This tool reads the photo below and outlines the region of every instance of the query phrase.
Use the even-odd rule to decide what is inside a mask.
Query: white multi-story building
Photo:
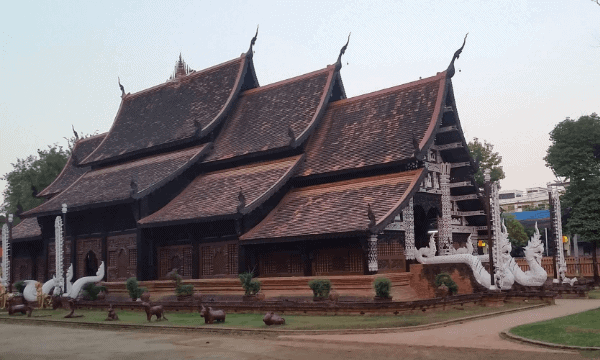
[[[500,205],[504,212],[517,212],[540,209],[548,209],[549,205],[548,189],[544,187],[533,187],[531,188],[527,188],[525,192],[518,190],[500,190],[499,197]]]

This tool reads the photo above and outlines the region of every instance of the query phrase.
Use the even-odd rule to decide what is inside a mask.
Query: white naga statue
[[[77,298],[84,286],[89,283],[97,283],[101,281],[104,277],[105,271],[105,267],[104,262],[102,262],[98,269],[95,276],[91,276],[83,277],[77,280],[71,286],[71,280],[73,276],[72,265],[70,266],[67,279],[67,292],[63,294],[64,297],[68,297],[73,299]]]
[[[510,254],[512,247],[508,239],[508,235],[504,224],[502,224],[502,230],[498,235],[497,243],[493,246],[498,246],[499,250],[495,253],[500,254],[496,260],[498,265],[494,280],[498,287],[503,290],[507,290],[511,289],[515,281],[521,285],[526,286],[539,286],[543,285],[547,278],[547,274],[541,265],[541,260],[544,249],[536,222],[536,231],[534,235],[530,240],[525,250],[526,259],[529,265],[530,269],[524,273]],[[489,273],[482,264],[481,257],[489,255],[482,255],[478,256],[472,255],[473,247],[469,237],[466,243],[466,248],[457,249],[452,251],[452,254],[443,256],[435,256],[437,250],[435,243],[434,234],[431,234],[429,246],[414,251],[414,255],[418,262],[424,264],[438,264],[461,263],[469,265],[477,282],[481,285],[489,289],[496,289],[491,284],[491,278]]]
[[[510,258],[508,267],[513,275],[516,282],[524,286],[542,286],[545,282],[547,278],[547,272],[541,265],[541,260],[543,256],[544,246],[541,240],[539,231],[536,221],[535,228],[535,232],[524,249],[526,261],[527,261],[530,270],[524,272],[511,256]]]

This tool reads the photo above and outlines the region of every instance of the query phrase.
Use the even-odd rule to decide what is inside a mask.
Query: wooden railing
[[[572,256],[568,257],[564,257],[567,265],[567,276],[572,277],[576,276],[593,277],[593,265],[591,256],[579,256],[579,275],[577,272],[577,265],[576,258]],[[549,277],[554,277],[553,257],[543,257],[541,265],[547,272]],[[517,263],[523,271],[529,270],[529,266],[524,257],[515,259]],[[600,264],[598,267],[600,273]]]

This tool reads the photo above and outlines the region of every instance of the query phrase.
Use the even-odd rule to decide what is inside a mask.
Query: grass
[[[600,308],[597,309],[542,322],[515,327],[509,331],[516,335],[536,340],[559,344],[578,346],[600,346]]]
[[[316,330],[370,328],[407,327],[427,324],[476,315],[489,313],[531,305],[533,302],[516,304],[510,303],[501,308],[495,308],[476,306],[465,307],[463,310],[454,308],[448,310],[406,315],[372,316],[355,316],[339,315],[323,316],[301,315],[291,315],[281,314],[286,320],[286,325],[282,328],[292,330]],[[204,324],[204,320],[198,312],[165,312],[169,321],[156,322],[154,317],[151,323],[147,322],[146,313],[140,312],[116,309],[120,320],[116,323],[131,324],[142,324],[154,326],[187,326],[202,327],[207,326],[263,329],[268,328],[262,321],[264,314],[227,314],[225,323],[216,323],[212,325]],[[68,312],[64,310],[34,310],[32,317],[70,322],[104,322],[108,312],[104,310],[77,310],[75,314],[81,314],[85,317],[69,319],[63,319]],[[21,314],[12,316],[12,318],[26,318]],[[1,314],[0,318],[9,316],[6,314]]]
[[[600,290],[593,290],[589,292],[588,295],[590,299],[600,299]]]

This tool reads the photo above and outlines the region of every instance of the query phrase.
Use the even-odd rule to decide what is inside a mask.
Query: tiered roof
[[[336,72],[335,65],[324,69],[280,82],[246,91],[239,97],[233,110],[227,120],[225,127],[216,140],[214,151],[206,158],[207,162],[229,159],[250,154],[258,154],[277,149],[294,147],[303,142],[314,127],[324,111],[332,89]]]
[[[424,169],[381,176],[362,178],[296,189],[288,193],[279,204],[263,221],[240,238],[244,242],[253,242],[261,240],[294,239],[301,239],[313,236],[327,234],[339,234],[365,233],[382,228],[390,222],[407,202],[417,189],[417,185],[423,180]],[[371,224],[368,214],[369,207],[375,217],[375,223]]]
[[[25,218],[17,225],[12,228],[12,240],[30,239],[34,239],[41,238],[41,229],[38,223],[37,218]]]
[[[25,216],[36,216],[59,213],[62,204],[66,203],[71,211],[76,211],[81,208],[88,207],[104,206],[127,201],[145,196],[173,179],[200,159],[210,147],[209,144],[204,144],[181,150],[153,156],[87,172],[64,191],[36,208],[24,213]]]
[[[299,163],[302,156],[296,156],[278,160],[255,163],[249,165],[213,172],[199,176],[178,196],[162,209],[138,222],[144,226],[155,226],[166,223],[194,221],[204,221],[247,213],[263,203],[292,176]]]
[[[200,71],[177,77],[165,83],[134,94],[124,95],[121,105],[111,129],[104,140],[92,154],[82,161],[82,165],[112,162],[145,153],[150,153],[157,149],[175,146],[201,139],[205,135],[211,132],[224,118],[236,99],[248,71],[253,72],[253,66],[249,65],[251,57],[243,54],[240,58]]]
[[[436,76],[384,90],[348,99],[336,101],[330,104],[324,116],[321,126],[309,142],[306,151],[306,160],[299,175],[306,176],[325,174],[354,170],[404,161],[414,157],[415,150],[414,141],[420,150],[433,141],[433,130],[441,120],[443,102],[446,84],[446,73],[442,72]]]
[[[87,157],[95,149],[96,149],[105,137],[106,133],[102,134],[80,139],[75,143],[72,153],[62,171],[54,181],[37,195],[39,197],[48,197],[54,195],[63,191],[81,176],[91,168],[88,166],[78,166],[79,162]]]

